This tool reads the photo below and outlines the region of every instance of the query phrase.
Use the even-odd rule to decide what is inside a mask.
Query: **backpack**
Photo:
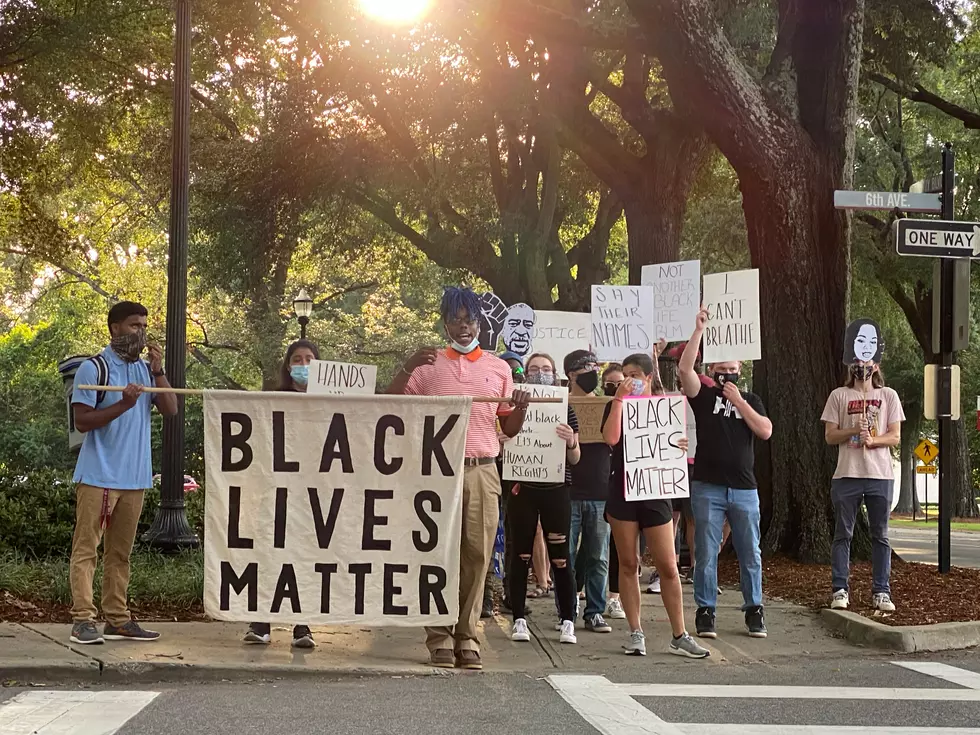
[[[78,368],[83,364],[90,361],[94,363],[97,375],[95,384],[99,386],[107,386],[109,382],[109,365],[101,353],[94,356],[74,356],[67,358],[60,363],[58,367],[65,384],[65,395],[67,404],[69,439],[69,450],[77,450],[81,445],[85,436],[76,431],[74,424],[74,417],[71,405],[71,397],[73,390],[73,379]],[[96,392],[96,409],[105,398],[106,390]]]
[[[101,353],[91,357],[89,361],[95,364],[97,372],[97,378],[96,385],[101,386],[107,386],[109,382],[109,367],[104,357]],[[96,404],[96,409],[104,399],[107,391],[98,391],[96,394]]]

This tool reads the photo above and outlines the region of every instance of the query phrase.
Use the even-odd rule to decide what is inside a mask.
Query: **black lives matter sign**
[[[391,396],[317,396],[283,393],[215,392],[205,394],[207,489],[205,533],[205,609],[210,616],[218,620],[392,626],[451,624],[458,618],[458,578],[463,460],[470,399]]]

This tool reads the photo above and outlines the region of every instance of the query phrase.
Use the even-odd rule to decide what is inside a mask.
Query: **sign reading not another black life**
[[[205,609],[210,616],[220,620],[295,623],[423,626],[454,623],[458,615],[458,568],[463,460],[470,399],[390,396],[313,396],[300,394],[219,392],[205,394],[207,486],[205,533]]]

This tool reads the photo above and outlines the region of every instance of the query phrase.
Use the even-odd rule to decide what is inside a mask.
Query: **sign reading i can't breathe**
[[[295,624],[355,624],[373,626],[451,625],[458,618],[458,578],[463,461],[470,400],[464,397],[338,396],[213,391],[205,394],[205,452],[208,486],[205,525],[205,610],[214,619],[230,621],[258,620]]]
[[[703,304],[708,313],[709,320],[703,336],[703,359],[706,364],[731,361],[756,360],[761,359],[760,303],[759,294],[759,270],[752,269],[723,273],[705,275],[703,279]]]
[[[680,440],[686,436],[686,399],[682,396],[671,395],[643,398],[631,398],[623,401],[622,425],[624,454],[625,500],[630,501],[666,499],[689,497],[689,488],[687,455],[679,446]]]

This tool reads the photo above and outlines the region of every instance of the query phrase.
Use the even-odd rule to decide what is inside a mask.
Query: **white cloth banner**
[[[565,356],[576,350],[589,349],[591,332],[591,314],[576,312],[546,311],[537,310],[532,347],[534,352],[547,354],[554,359],[560,377],[565,378],[563,366]]]
[[[663,338],[670,342],[688,340],[696,325],[696,319],[700,306],[700,260],[644,265],[641,270],[641,285],[653,287],[654,293],[653,309],[654,340]]]
[[[653,310],[654,293],[652,286],[626,286],[592,285],[591,304],[592,348],[600,361],[621,361],[629,355],[641,352],[649,354],[657,340],[654,339]]]
[[[207,474],[204,601],[207,614],[217,620],[307,624],[354,624],[370,626],[452,625],[458,618],[458,588],[464,447],[471,400],[465,397],[341,396],[213,391],[205,393],[205,455]]]
[[[731,272],[705,275],[703,279],[703,304],[709,315],[709,320],[703,336],[703,359],[706,364],[731,361],[761,360],[761,338],[759,273],[757,269]]]
[[[329,361],[312,360],[309,366],[309,377],[307,389],[307,394],[320,395],[338,395],[357,394],[374,395],[376,388],[377,366]]]
[[[628,398],[623,401],[622,427],[624,447],[625,500],[630,501],[667,499],[689,497],[689,487],[687,454],[679,448],[680,439],[686,436],[685,398],[679,394],[641,398]]]
[[[533,397],[559,397],[563,399],[562,403],[530,403],[522,429],[515,437],[504,443],[503,480],[545,483],[565,483],[566,443],[557,434],[557,426],[567,422],[568,406],[568,389],[563,387],[527,384],[519,386]]]

